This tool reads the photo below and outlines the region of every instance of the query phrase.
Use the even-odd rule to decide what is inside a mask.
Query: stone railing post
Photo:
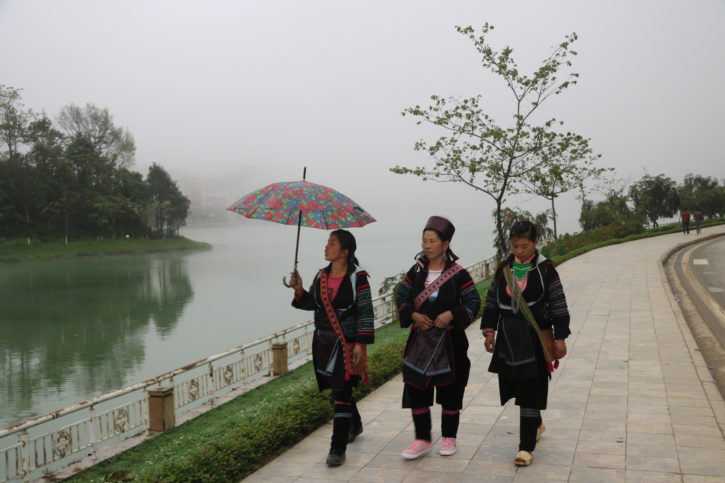
[[[22,471],[23,479],[24,482],[30,482],[31,469],[30,450],[29,435],[27,431],[23,430],[20,434],[21,445],[20,466],[20,471]],[[6,468],[6,472],[10,470]]]
[[[275,376],[287,373],[288,371],[288,352],[287,341],[283,342],[278,342],[272,343],[272,375]]]
[[[175,426],[174,387],[166,387],[168,388],[148,389],[149,415],[149,431],[165,431]]]

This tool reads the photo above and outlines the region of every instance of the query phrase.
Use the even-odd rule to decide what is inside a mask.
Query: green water
[[[146,359],[148,339],[163,338],[173,332],[185,307],[193,297],[185,256],[175,254],[155,257],[140,256],[89,260],[74,260],[7,265],[0,268],[0,406],[0,427],[72,404],[92,395],[104,393],[129,383],[128,376],[139,372]]]

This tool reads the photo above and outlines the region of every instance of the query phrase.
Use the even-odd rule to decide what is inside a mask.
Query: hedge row
[[[572,249],[557,255],[547,255],[547,253],[556,252],[553,250],[546,250],[546,246],[541,252],[553,260],[556,264],[560,264],[570,259],[596,249],[608,246],[651,237],[667,234],[678,233],[682,231],[682,227],[681,223],[674,223],[650,229],[644,232],[635,233],[620,237],[606,240]],[[707,227],[725,224],[725,218],[717,218],[703,223],[701,227]],[[691,222],[691,232],[694,233],[694,223]]]
[[[315,389],[308,388],[288,402],[255,421],[242,424],[224,436],[192,453],[181,463],[164,465],[153,477],[153,481],[176,482],[202,481],[217,482],[238,481],[247,476],[327,422],[332,416],[332,407],[329,401],[329,392],[319,392]],[[399,372],[404,343],[396,342],[388,345],[369,357],[370,384],[360,385],[356,390],[357,398],[362,397],[381,385]]]
[[[75,475],[71,480],[86,482],[117,481],[237,481],[262,466],[328,421],[333,416],[328,392],[318,393],[310,363],[276,379],[182,425],[145,442],[140,445]],[[370,384],[361,384],[355,391],[356,398],[361,398],[388,380],[399,372],[407,332],[391,324],[379,330],[381,336],[369,354]]]
[[[551,258],[551,257],[563,255],[572,251],[609,240],[623,238],[629,235],[645,232],[645,230],[641,223],[637,222],[628,222],[615,225],[606,226],[574,234],[565,234],[561,236],[555,241],[546,244],[541,250],[544,255]]]

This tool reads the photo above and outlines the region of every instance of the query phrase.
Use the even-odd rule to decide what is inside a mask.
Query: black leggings
[[[445,437],[456,438],[459,424],[460,413],[465,386],[454,384],[424,389],[419,389],[408,384],[404,386],[403,407],[413,408],[413,418],[416,434],[416,439],[431,441],[431,431],[432,425],[430,412],[428,408],[433,405],[434,393],[436,402],[441,405],[443,410],[441,418],[441,435]],[[425,412],[415,411],[426,408]]]
[[[536,435],[538,427],[542,424],[541,414],[539,409],[520,407],[520,439],[519,450],[531,452],[536,448]]]
[[[333,433],[331,440],[331,449],[344,450],[347,445],[349,433],[351,429],[356,430],[362,426],[361,417],[358,410],[352,395],[352,384],[347,380],[342,391],[332,391],[334,407]]]

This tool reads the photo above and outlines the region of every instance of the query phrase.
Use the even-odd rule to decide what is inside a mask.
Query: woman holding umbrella
[[[565,339],[570,335],[569,323],[570,318],[562,285],[553,263],[537,251],[537,230],[535,225],[528,221],[516,221],[512,227],[509,235],[511,254],[497,269],[488,292],[481,324],[485,349],[493,354],[488,371],[498,374],[499,389],[502,406],[512,397],[520,408],[520,444],[513,462],[518,466],[529,466],[533,461],[533,451],[539,438],[545,429],[540,411],[546,409],[549,374],[558,364],[558,360],[567,354]]]
[[[455,262],[457,258],[450,248],[450,243],[455,230],[453,224],[444,217],[433,216],[428,219],[422,234],[422,251],[415,258],[416,262],[407,273],[398,292],[396,299],[401,327],[411,329],[406,346],[403,368],[404,389],[403,396],[403,408],[410,408],[415,427],[415,440],[401,455],[407,459],[415,459],[428,453],[432,448],[430,407],[436,391],[436,402],[442,406],[441,429],[442,440],[439,450],[440,455],[453,455],[456,451],[456,438],[462,401],[470,370],[470,362],[467,356],[468,344],[465,330],[475,319],[480,306],[480,298],[472,278],[466,270]]]
[[[314,366],[319,390],[331,388],[334,402],[333,431],[330,450],[326,462],[330,466],[338,466],[344,463],[347,444],[363,431],[361,418],[352,395],[352,389],[359,383],[360,375],[367,375],[366,345],[374,342],[374,318],[367,272],[361,268],[355,255],[356,243],[354,236],[348,231],[340,229],[331,232],[324,251],[328,266],[319,270],[307,292],[303,288],[301,277],[295,271],[291,274],[290,285],[294,290],[293,307],[304,310],[313,310],[315,329],[312,346]]]

